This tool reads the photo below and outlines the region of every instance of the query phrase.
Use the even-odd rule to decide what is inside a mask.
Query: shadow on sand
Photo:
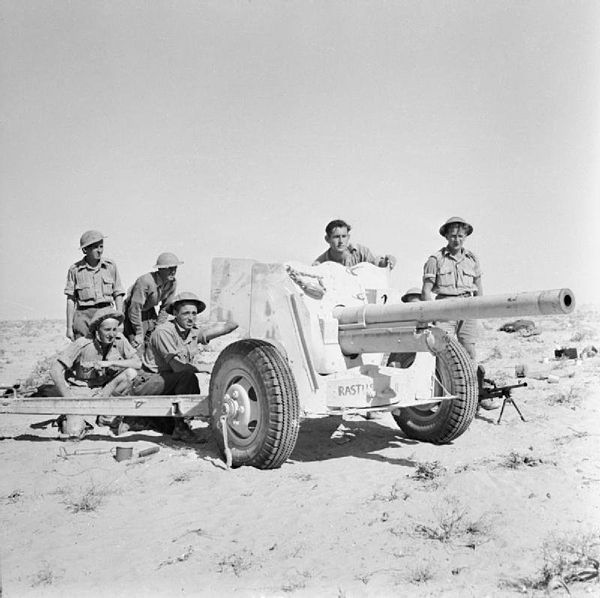
[[[397,449],[400,454],[404,449],[418,445],[421,442],[405,437],[400,430],[380,423],[376,420],[358,420],[344,421],[340,416],[302,419],[297,441],[289,461],[307,463],[352,457],[377,461],[413,468],[418,464],[415,460],[399,455],[379,454],[388,449]],[[173,440],[170,435],[153,432],[132,432],[122,436],[113,436],[107,433],[99,434],[92,431],[86,435],[82,441],[72,440],[61,440],[55,435],[25,433],[13,436],[2,436],[0,440],[10,440],[32,442],[55,442],[67,446],[76,446],[86,441],[113,446],[117,444],[124,445],[141,442],[151,443],[165,448],[194,450],[199,458],[215,461],[223,461],[223,459],[209,426],[195,431],[198,443],[189,443]],[[46,421],[30,425],[34,429],[45,428]]]

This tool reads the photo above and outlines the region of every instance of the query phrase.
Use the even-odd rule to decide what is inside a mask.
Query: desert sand
[[[507,405],[501,424],[497,426],[498,411],[480,411],[465,434],[445,447],[407,440],[388,413],[376,420],[328,418],[303,420],[296,449],[280,470],[262,471],[248,467],[227,471],[206,422],[193,422],[202,444],[186,445],[152,432],[131,433],[117,439],[105,428],[96,428],[81,442],[60,442],[55,428],[37,429],[29,427],[47,416],[0,415],[1,566],[4,597],[49,596],[233,596],[237,597],[280,596],[541,596],[545,595],[600,596],[597,574],[600,533],[600,388],[600,356],[579,360],[554,360],[554,347],[600,346],[599,308],[579,308],[570,316],[534,318],[540,335],[524,336],[497,331],[501,320],[483,320],[479,354],[489,376],[506,383],[515,383],[515,365],[526,365],[528,386],[512,394],[527,420],[522,422],[513,406]],[[47,359],[65,344],[63,321],[1,322],[0,380],[4,385],[41,379]],[[109,451],[116,446],[132,446],[135,452],[157,445],[161,451],[146,458],[116,462]]]

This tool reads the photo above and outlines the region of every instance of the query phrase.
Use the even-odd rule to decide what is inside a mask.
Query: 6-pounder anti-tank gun
[[[251,465],[263,469],[280,467],[293,452],[302,417],[388,410],[409,438],[441,444],[450,442],[468,429],[477,408],[478,388],[474,364],[457,340],[434,323],[449,320],[571,313],[574,308],[574,295],[567,289],[403,304],[388,282],[389,271],[363,263],[349,270],[333,262],[314,267],[261,263],[250,260],[217,258],[212,265],[211,320],[234,320],[239,324],[238,337],[221,351],[212,369],[208,395],[100,397],[22,397],[15,387],[11,396],[0,397],[0,413],[163,416],[208,418],[219,446],[230,465]]]
[[[475,365],[455,338],[434,324],[440,321],[570,313],[575,308],[572,291],[565,289],[404,304],[398,301],[399,295],[388,287],[389,271],[363,263],[349,270],[333,262],[314,267],[260,263],[249,260],[214,259],[213,264],[211,318],[237,320],[244,338],[227,346],[218,357],[211,375],[209,398],[211,421],[220,447],[234,465],[250,464],[260,468],[278,468],[290,455],[296,443],[300,419],[304,416],[389,411],[408,437],[440,444],[451,442],[467,429],[477,409],[478,393]],[[397,367],[387,366],[389,354],[406,358],[393,362]]]

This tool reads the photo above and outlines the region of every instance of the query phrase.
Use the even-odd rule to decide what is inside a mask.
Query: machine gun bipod
[[[499,417],[496,423],[500,424],[506,404],[512,404],[523,422],[527,421],[522,414],[512,395],[512,390],[515,388],[524,387],[528,386],[526,382],[522,382],[512,385],[498,386],[495,381],[484,377],[483,386],[479,394],[479,400],[486,399],[503,398],[503,401]]]

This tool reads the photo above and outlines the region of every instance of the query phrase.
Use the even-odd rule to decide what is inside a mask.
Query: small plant
[[[483,517],[476,519],[472,518],[467,508],[460,504],[456,497],[444,497],[436,511],[432,525],[420,524],[414,527],[417,534],[428,539],[433,539],[445,543],[455,540],[461,537],[468,536],[470,540],[467,546],[473,547],[481,543],[481,539],[489,533],[490,527]]]
[[[523,592],[533,593],[533,590],[550,590],[561,588],[571,595],[567,585],[576,582],[584,582],[599,578],[600,562],[600,534],[596,532],[589,533],[576,533],[553,536],[546,540],[542,546],[543,562],[541,569],[535,575],[514,580],[503,580],[500,585]]]
[[[9,503],[14,504],[20,501],[24,494],[23,490],[16,489],[6,496],[6,501]]]
[[[406,580],[408,582],[417,585],[421,584],[426,583],[434,578],[434,572],[432,567],[430,563],[420,563],[408,569],[408,574]]]
[[[600,535],[596,533],[565,535],[551,538],[544,543],[543,547],[544,563],[541,573],[541,581],[546,588],[552,579],[558,578],[566,584],[576,581],[586,581],[591,579],[598,578],[600,565],[599,561],[600,557]]]
[[[234,553],[223,558],[217,564],[219,573],[231,570],[236,577],[240,577],[243,572],[251,568],[251,563],[249,557],[251,555],[243,554],[236,554]]]
[[[370,501],[376,501],[391,502],[399,499],[400,498],[403,500],[407,500],[410,494],[406,492],[399,492],[400,481],[395,481],[391,488],[387,494],[376,493],[371,497]]]
[[[426,461],[424,462],[418,462],[414,472],[411,477],[416,480],[420,481],[429,482],[435,481],[439,477],[445,473],[446,468],[441,465],[439,461],[432,461],[430,462]]]
[[[36,574],[31,577],[31,583],[32,587],[36,587],[48,585],[51,585],[60,578],[52,569],[47,561],[43,561],[43,566]]]
[[[187,482],[191,480],[192,476],[190,472],[180,472],[182,473],[175,474],[171,479],[171,484]]]
[[[72,494],[65,496],[64,501],[68,509],[74,513],[87,512],[87,513],[96,511],[104,501],[106,496],[109,494],[108,490],[92,482],[89,486],[80,490],[80,492],[75,495]]]
[[[501,461],[501,466],[511,469],[516,469],[524,466],[533,467],[543,464],[544,462],[541,458],[533,455],[520,453],[516,451],[512,451]]]

